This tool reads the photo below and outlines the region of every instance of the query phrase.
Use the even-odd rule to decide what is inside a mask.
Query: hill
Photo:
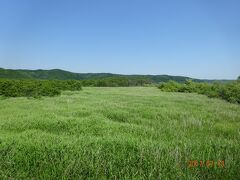
[[[18,70],[0,68],[0,78],[15,79],[37,79],[58,80],[81,80],[100,79],[116,77],[122,77],[130,79],[145,79],[150,81],[154,83],[165,82],[170,81],[168,80],[173,80],[177,82],[184,82],[188,79],[192,79],[193,81],[200,82],[212,82],[216,80],[207,80],[198,79],[182,76],[159,75],[126,75],[107,73],[75,73],[59,69],[45,70],[40,69],[38,70],[30,70],[16,69]],[[228,80],[217,80],[217,81],[224,82]]]

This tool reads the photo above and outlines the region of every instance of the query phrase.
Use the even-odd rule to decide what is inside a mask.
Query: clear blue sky
[[[6,68],[43,69],[59,68],[76,72],[106,72],[128,74],[159,74],[184,75],[197,78],[220,79],[235,79],[240,73],[240,0],[235,0],[0,0],[0,67]]]

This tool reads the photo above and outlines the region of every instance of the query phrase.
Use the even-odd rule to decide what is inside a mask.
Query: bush
[[[0,82],[0,95],[7,97],[34,97],[49,96],[53,96],[60,95],[62,89],[63,90],[68,90],[72,91],[81,90],[82,87],[80,81],[70,81],[50,80],[9,80],[1,79]]]
[[[180,88],[181,90],[181,85],[178,83],[174,81],[170,81],[166,83],[162,83],[159,85],[159,89],[160,89],[167,92],[179,92]]]
[[[240,103],[240,83],[239,81],[235,81],[231,83],[225,84],[215,83],[211,84],[207,83],[197,83],[189,80],[182,84],[173,81],[169,81],[169,82],[161,84],[157,87],[163,91],[171,92],[175,92],[194,93],[202,94],[206,95],[211,98],[220,98],[233,103]]]
[[[235,103],[240,103],[240,83],[238,82],[234,82],[229,84],[228,84],[222,89],[221,96],[224,100],[225,99],[230,102]]]

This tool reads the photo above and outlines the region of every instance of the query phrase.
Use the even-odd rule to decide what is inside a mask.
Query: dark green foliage
[[[207,83],[199,83],[189,80],[182,84],[172,81],[170,81],[166,83],[162,83],[157,87],[163,91],[172,92],[174,92],[195,93],[207,95],[208,97],[215,98],[220,98],[228,101],[234,103],[240,103],[240,82],[236,81],[229,83],[224,84],[215,82],[211,84]]]
[[[82,89],[82,85],[80,81],[74,80],[51,80],[47,81],[50,82],[56,87],[61,90],[64,90],[77,91]]]
[[[0,95],[7,97],[34,97],[49,96],[53,96],[60,95],[62,89],[63,90],[69,90],[73,91],[77,90],[81,90],[81,82],[79,81],[71,80],[67,81],[53,80],[11,80],[1,79],[0,82]]]
[[[134,78],[116,77],[110,77],[108,78],[101,79],[87,80],[83,80],[82,83],[83,86],[101,87],[121,87],[138,86],[143,86],[147,84],[152,84],[152,82],[150,80],[142,78]]]

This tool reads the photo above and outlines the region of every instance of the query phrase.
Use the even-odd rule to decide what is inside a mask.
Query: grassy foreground
[[[18,179],[34,178],[39,179],[81,179],[85,178],[96,179],[102,178],[133,179],[149,179],[166,178],[175,179],[240,179],[240,106],[216,99],[209,99],[203,95],[160,92],[157,88],[145,87],[129,88],[85,88],[79,92],[64,92],[58,97],[45,97],[41,99],[15,98],[0,98],[0,179],[7,179],[11,178]],[[215,161],[214,167],[201,166],[188,168],[190,160],[205,161]],[[215,163],[220,160],[225,162],[225,168],[220,167]]]

